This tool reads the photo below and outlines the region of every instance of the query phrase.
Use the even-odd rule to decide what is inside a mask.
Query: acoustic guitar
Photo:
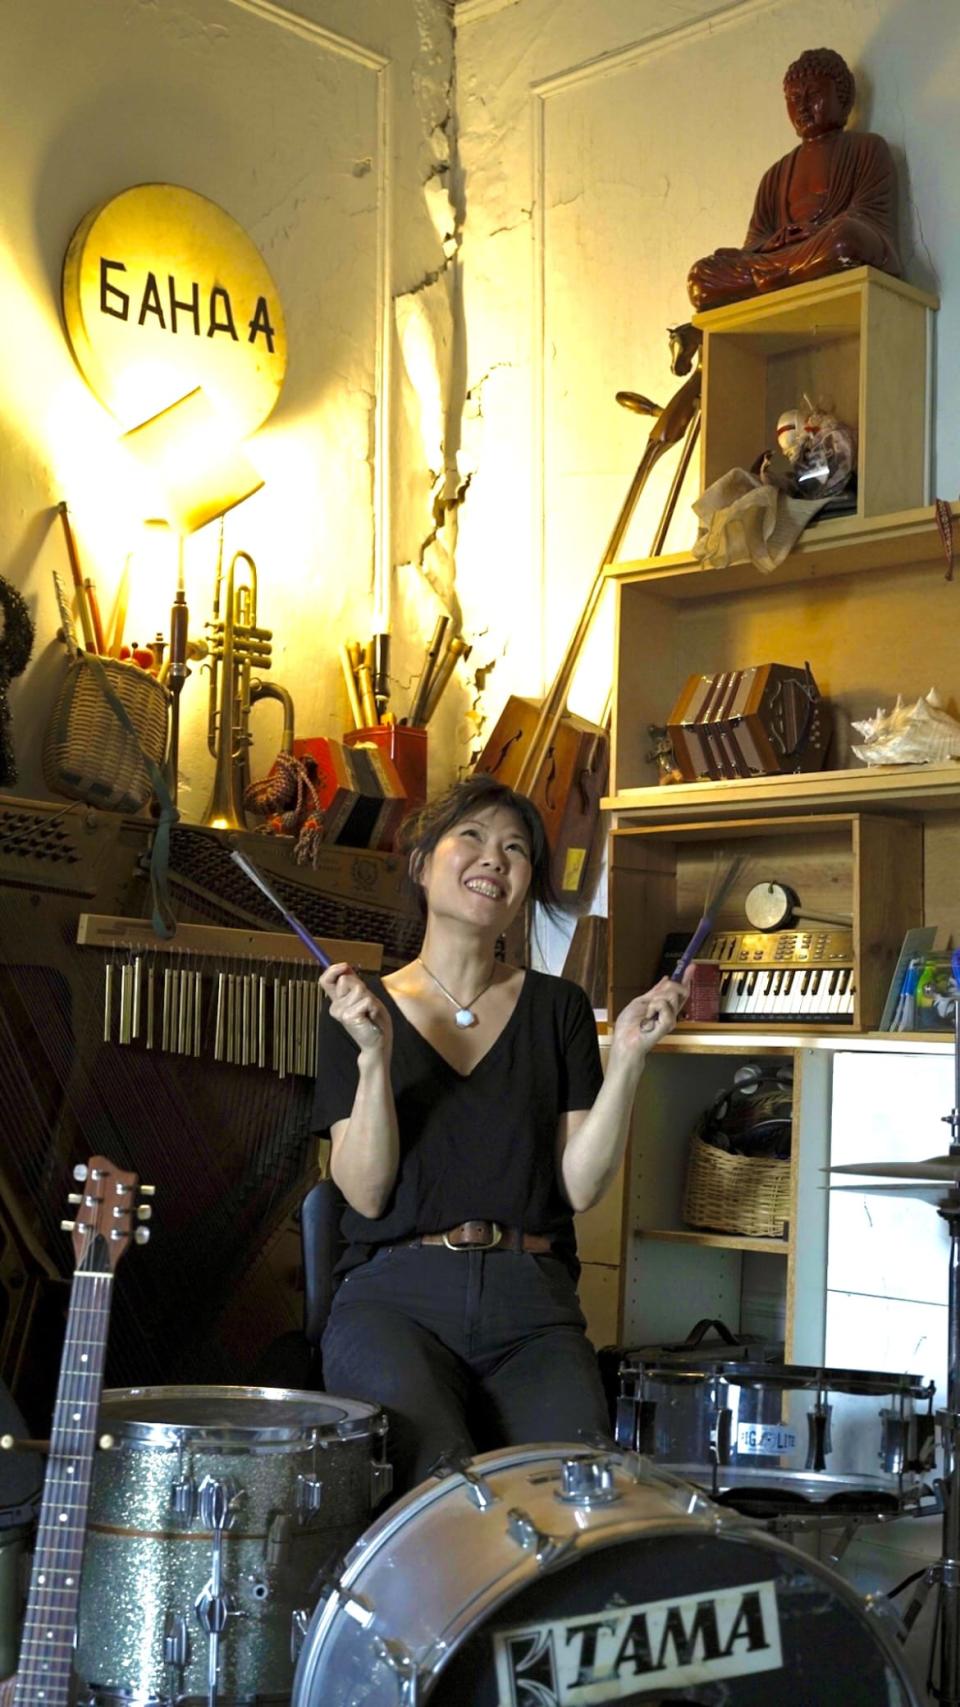
[[[137,1205],[138,1178],[99,1155],[74,1170],[84,1189],[69,1200],[77,1205],[75,1221],[60,1224],[72,1233],[75,1262],[34,1556],[17,1673],[2,1685],[1,1707],[68,1707],[73,1697],[73,1658],[81,1569],[106,1348],[114,1272],[132,1239],[145,1244],[150,1229],[134,1223],[149,1217],[149,1207]],[[142,1195],[152,1195],[153,1187],[142,1186]]]

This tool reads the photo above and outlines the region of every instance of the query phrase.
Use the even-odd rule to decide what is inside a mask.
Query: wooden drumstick
[[[76,595],[78,612],[86,651],[93,653],[98,652],[97,642],[85,586],[67,506],[66,501],[61,501],[57,507],[62,523],[70,568]]]

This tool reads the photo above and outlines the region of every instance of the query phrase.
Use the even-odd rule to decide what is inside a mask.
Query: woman
[[[508,1444],[575,1438],[609,1431],[607,1407],[574,1287],[578,1270],[572,1215],[595,1204],[612,1180],[622,1157],[633,1099],[648,1052],[674,1025],[686,990],[666,979],[627,1006],[616,1021],[604,1080],[592,1011],[583,990],[569,981],[499,963],[495,947],[528,898],[552,904],[549,849],[536,807],[480,772],[426,807],[407,834],[410,876],[418,887],[426,922],[421,954],[407,966],[366,985],[346,963],[331,966],[320,980],[331,1001],[323,1019],[314,1127],[331,1133],[331,1172],[348,1205],[342,1224],[349,1246],[323,1344],[325,1386],[388,1407],[396,1493],[423,1479],[438,1458]]]

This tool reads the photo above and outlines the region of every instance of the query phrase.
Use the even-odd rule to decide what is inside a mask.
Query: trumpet
[[[253,671],[270,669],[272,658],[272,631],[257,625],[257,570],[253,559],[245,550],[234,553],[227,574],[221,615],[221,576],[219,568],[215,585],[213,617],[205,626],[208,638],[209,668],[208,748],[216,763],[212,795],[203,823],[216,828],[245,829],[243,797],[249,784],[250,716],[253,704],[260,699],[272,698],[282,704],[284,716],[281,751],[292,753],[294,735],[294,709],[290,693],[280,685],[253,679]]]

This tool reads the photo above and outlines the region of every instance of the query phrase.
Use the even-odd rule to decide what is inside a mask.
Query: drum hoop
[[[340,1592],[353,1584],[362,1565],[379,1553],[397,1531],[451,1490],[446,1476],[434,1488],[415,1490],[402,1501],[396,1517],[389,1511],[348,1554],[343,1573],[318,1610],[320,1614],[303,1647],[294,1680],[290,1707],[310,1707],[314,1680],[329,1628],[352,1596]],[[481,1628],[538,1573],[535,1559],[529,1554],[517,1558],[513,1567],[464,1606],[454,1607],[455,1617],[414,1660],[427,1691],[473,1631]],[[737,1543],[753,1545],[776,1556],[785,1554],[809,1570],[809,1555],[728,1507],[706,1513],[644,1523],[643,1535],[715,1533]],[[853,1613],[864,1618],[909,1701],[916,1703],[916,1693],[890,1630],[882,1598],[862,1597],[845,1580],[818,1560],[816,1569]],[[618,1521],[575,1533],[561,1568],[601,1546],[620,1545],[637,1536],[626,1511]],[[488,1453],[471,1460],[471,1468],[480,1475],[564,1456],[589,1455],[591,1448],[549,1450],[533,1447],[513,1453]],[[654,1467],[643,1461],[648,1480],[659,1480]],[[403,1630],[378,1633],[403,1638]],[[622,1452],[611,1454],[622,1461],[630,1456]],[[378,1532],[375,1548],[366,1540]],[[608,1517],[611,1507],[601,1508]]]
[[[893,1395],[925,1399],[932,1398],[936,1384],[914,1373],[851,1369],[828,1366],[794,1365],[774,1362],[759,1363],[718,1360],[713,1364],[690,1367],[679,1365],[636,1364],[621,1369],[621,1376],[635,1377],[637,1381],[680,1386],[701,1386],[720,1379],[731,1387],[766,1387],[794,1391],[821,1390],[855,1396],[876,1396]]]
[[[158,1447],[168,1451],[206,1446],[224,1454],[288,1453],[317,1446],[323,1451],[338,1441],[384,1435],[387,1423],[383,1410],[364,1401],[294,1389],[224,1385],[170,1386],[106,1389],[101,1397],[101,1423],[109,1421],[111,1433],[131,1449]],[[317,1406],[325,1398],[345,1414],[335,1420],[267,1425],[249,1426],[236,1419],[222,1424],[169,1419],[138,1420],[135,1415],[114,1419],[108,1417],[111,1404],[129,1404],[139,1399],[148,1402],[221,1399],[231,1407],[240,1398]]]

